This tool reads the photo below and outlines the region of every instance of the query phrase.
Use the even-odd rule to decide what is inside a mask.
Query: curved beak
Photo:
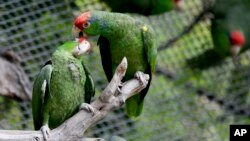
[[[176,5],[175,9],[178,11],[182,11],[184,6],[184,0],[179,0],[177,4]]]
[[[72,30],[72,34],[75,38],[79,38],[81,31],[81,30],[74,25],[73,24]]]
[[[235,45],[231,47],[231,52],[234,56],[238,55],[241,50],[242,46],[236,45]]]
[[[76,46],[75,47],[73,50],[73,54],[75,57],[79,57],[84,54],[90,52],[92,49],[90,43],[86,40],[85,40],[81,42]]]

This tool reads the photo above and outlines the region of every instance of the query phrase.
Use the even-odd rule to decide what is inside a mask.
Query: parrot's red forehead
[[[80,29],[81,30],[83,30],[83,26],[89,19],[91,15],[90,12],[85,12],[81,14],[75,19],[74,24],[74,25]]]
[[[243,46],[245,43],[245,38],[244,34],[240,31],[238,30],[234,30],[236,31],[232,31],[230,34],[230,38],[232,45],[236,45]]]

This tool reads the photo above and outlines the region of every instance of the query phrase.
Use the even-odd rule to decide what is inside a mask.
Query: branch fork
[[[97,138],[88,138],[84,137],[84,133],[88,128],[96,123],[107,115],[110,111],[123,105],[126,100],[130,97],[136,94],[142,90],[147,86],[149,79],[149,75],[140,72],[140,80],[137,78],[135,78],[123,83],[121,88],[119,88],[122,79],[125,75],[128,66],[126,57],[125,56],[117,68],[114,75],[112,79],[99,97],[94,101],[90,104],[85,104],[93,110],[88,110],[88,108],[81,110],[58,127],[50,131],[50,135],[48,139],[50,141],[58,141],[62,140],[65,141],[69,140],[92,141],[103,141],[103,139]],[[43,141],[43,136],[41,131],[28,131],[6,130],[0,130],[0,140],[3,141]]]

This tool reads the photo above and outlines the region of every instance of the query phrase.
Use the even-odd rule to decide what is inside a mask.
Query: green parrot
[[[245,16],[250,14],[250,2],[247,0],[216,0],[210,11],[213,15],[211,22],[211,33],[214,46],[212,49],[208,50],[203,54],[189,60],[189,64],[193,67],[198,67],[196,68],[204,69],[217,65],[224,60],[228,56],[236,57],[239,53],[249,48],[249,42],[246,37],[250,37],[250,29],[248,25],[250,19]]]
[[[103,1],[111,8],[112,12],[131,13],[136,13],[144,15],[148,15],[161,14],[168,11],[175,9],[181,9],[184,0],[101,0]]]
[[[36,78],[34,82],[33,88],[32,99],[32,109],[33,119],[35,130],[41,129],[45,139],[46,141],[49,135],[50,128],[55,128],[61,124],[67,119],[77,112],[80,106],[84,101],[90,103],[91,98],[95,93],[94,83],[88,70],[84,64],[82,55],[89,51],[91,48],[89,42],[82,38],[81,37],[80,41],[71,41],[67,42],[60,46],[58,48],[53,54],[51,60],[45,64]]]
[[[109,82],[114,74],[116,68],[124,57],[126,57],[128,61],[128,66],[126,74],[123,80],[125,81],[133,78],[135,74],[142,81],[140,78],[142,74],[137,71],[140,71],[150,75],[150,79],[147,86],[141,93],[130,98],[126,102],[126,108],[127,114],[131,117],[135,117],[139,116],[142,110],[143,106],[143,101],[149,88],[152,78],[152,74],[154,71],[156,63],[157,52],[157,48],[156,41],[153,29],[149,26],[125,14],[100,11],[91,11],[80,14],[75,20],[74,25],[72,29],[73,36],[80,37],[84,34],[91,36],[100,35],[98,42],[98,46],[99,44],[103,68],[107,78]]]

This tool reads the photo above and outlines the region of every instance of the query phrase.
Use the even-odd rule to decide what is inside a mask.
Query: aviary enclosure
[[[115,110],[87,131],[88,137],[98,137],[106,139],[113,135],[118,135],[130,141],[160,140],[173,141],[198,141],[202,140],[211,141],[216,141],[229,140],[229,124],[250,124],[250,109],[249,105],[250,101],[250,54],[249,49],[243,52],[235,59],[229,56],[220,61],[219,64],[210,66],[211,60],[216,59],[215,57],[208,57],[208,60],[198,57],[202,54],[213,48],[213,43],[211,35],[211,19],[215,17],[207,11],[214,1],[212,0],[184,0],[184,6],[182,10],[178,11],[175,10],[170,12],[146,17],[135,14],[132,14],[133,17],[141,19],[154,28],[157,34],[157,40],[159,44],[158,51],[157,68],[148,94],[146,98],[142,115],[137,118],[128,118],[124,111],[124,107]],[[0,48],[2,53],[7,49],[12,50],[19,58],[21,67],[29,79],[31,84],[41,68],[48,59],[57,46],[68,40],[72,40],[71,29],[74,18],[81,12],[89,10],[96,10],[111,11],[110,7],[100,0],[41,0],[37,1],[33,0],[0,0]],[[17,100],[4,96],[0,96],[0,129],[27,130],[33,130],[32,116],[31,111],[31,105],[29,100],[23,101]],[[100,59],[99,49],[96,43],[97,38],[90,38],[94,50],[86,57],[87,63],[93,77],[96,87],[96,95],[98,96],[108,83],[103,72]],[[4,68],[0,68],[0,76],[2,72]],[[1,83],[6,80],[0,80]]]

